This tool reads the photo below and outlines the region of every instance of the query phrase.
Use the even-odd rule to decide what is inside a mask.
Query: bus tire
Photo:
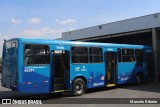
[[[73,85],[72,89],[73,87],[72,91],[73,95],[78,96],[83,95],[84,94],[86,89],[86,85],[83,79],[79,78],[78,78],[73,81]]]
[[[136,83],[138,84],[142,84],[143,82],[143,73],[139,72],[141,73],[137,73],[136,76]]]

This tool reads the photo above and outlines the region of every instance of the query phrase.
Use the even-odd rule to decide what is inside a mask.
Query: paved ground
[[[42,103],[47,103],[47,106],[51,106],[53,107],[53,105],[49,105],[48,103],[59,102],[65,102],[65,99],[68,98],[68,99],[71,98],[71,99],[74,98],[160,98],[160,83],[158,82],[154,83],[152,83],[140,85],[125,85],[119,86],[112,88],[101,88],[88,90],[84,95],[76,97],[70,96],[68,96],[64,94],[51,94],[53,95],[43,94],[39,95],[33,94],[25,94],[12,91],[11,91],[8,89],[4,88],[0,86],[0,98],[21,98],[19,99],[28,98],[32,98],[36,99],[40,98],[42,99]],[[105,107],[107,105],[100,104],[101,105],[94,104],[90,104],[84,105],[80,104],[76,104],[76,105],[76,107],[80,107],[85,106],[89,107],[92,106],[100,106]],[[56,104],[56,106],[63,106],[68,107],[75,106],[75,105],[65,104]],[[160,106],[155,104],[151,105],[142,105],[142,104],[139,106],[144,107],[153,107]],[[134,105],[128,104],[130,105],[124,104],[122,105],[117,105],[120,107],[128,106],[133,107],[131,106],[136,106],[138,105]],[[109,106],[113,107],[114,106],[118,106],[115,104],[116,105],[111,104],[107,104],[108,107]],[[12,106],[13,107],[19,107],[16,105],[7,105],[6,107]],[[29,105],[25,105],[25,107],[30,107]],[[46,107],[46,105],[41,105],[42,107]],[[1,104],[0,106],[2,106]],[[40,107],[39,105],[38,107]]]

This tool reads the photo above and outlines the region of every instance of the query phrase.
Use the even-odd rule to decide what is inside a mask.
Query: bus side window
[[[135,53],[136,62],[144,62],[144,50],[142,49],[137,49],[136,48]]]
[[[135,61],[134,56],[134,49],[130,49],[128,50],[129,52],[129,58],[130,62],[134,62]]]
[[[119,48],[117,49],[118,55],[118,62],[121,62],[121,49]]]
[[[71,48],[72,56],[72,63],[88,63],[88,48],[86,47],[73,47]]]
[[[122,49],[122,58],[123,62],[134,62],[134,49]]]
[[[26,65],[28,65],[33,64],[31,65],[38,64],[49,64],[50,60],[49,62],[49,47],[46,45],[25,45],[24,50],[24,64]]]
[[[93,63],[99,63],[103,62],[102,48],[96,47],[91,47],[89,48],[90,58],[90,62]]]

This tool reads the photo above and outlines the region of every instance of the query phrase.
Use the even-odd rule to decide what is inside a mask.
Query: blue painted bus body
[[[117,48],[144,49],[145,53],[147,50],[151,52],[151,47],[147,46],[139,45],[117,44],[101,43],[77,42],[69,41],[53,40],[30,39],[15,38],[7,41],[4,43],[3,50],[2,74],[2,86],[10,88],[16,90],[20,92],[39,93],[51,93],[53,85],[52,81],[53,77],[52,78],[53,66],[52,55],[50,54],[50,63],[45,65],[34,65],[26,66],[24,63],[24,45],[27,44],[41,44],[48,45],[51,54],[52,50],[62,50],[62,48],[59,48],[63,46],[63,50],[66,50],[71,51],[71,47],[74,46],[96,47],[101,47],[103,51],[103,55],[107,52],[117,52]],[[67,90],[72,90],[72,84],[73,80],[77,77],[84,77],[86,80],[87,88],[91,88],[104,86],[108,83],[106,83],[106,78],[105,57],[103,57],[103,62],[94,64],[95,63],[77,64],[73,64],[71,58],[71,54],[70,57],[70,67],[69,76],[65,84],[67,88]],[[144,66],[142,67],[135,66],[139,63],[135,62],[117,62],[117,79],[116,84],[122,84],[135,81],[135,76],[137,72],[142,71],[145,75],[147,78],[147,74],[146,63],[140,63]],[[5,43],[10,41],[17,41],[16,47],[12,48],[5,48]],[[10,53],[7,52],[9,51]]]

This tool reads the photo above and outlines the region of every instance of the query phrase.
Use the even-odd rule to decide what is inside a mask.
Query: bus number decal
[[[34,69],[29,68],[25,68],[24,71],[25,72],[34,72]]]
[[[32,66],[30,67],[24,67],[24,72],[33,72],[37,70],[35,69],[43,69],[47,67],[43,66]]]

